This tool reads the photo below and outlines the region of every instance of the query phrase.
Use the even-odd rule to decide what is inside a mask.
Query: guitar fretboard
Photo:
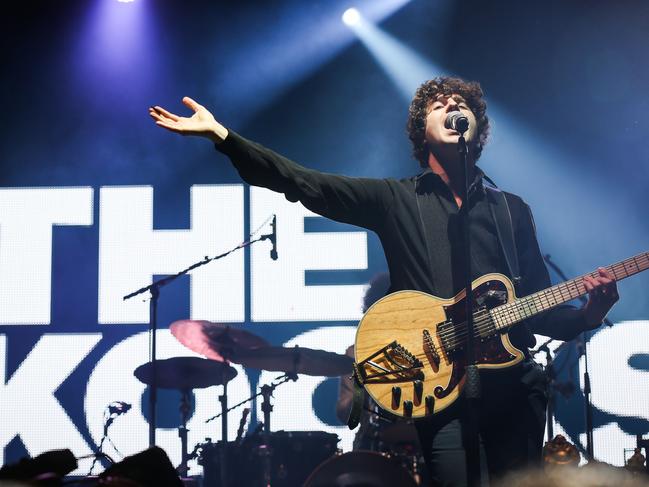
[[[595,271],[554,286],[509,303],[491,309],[491,315],[496,326],[500,330],[508,328],[521,321],[537,314],[574,299],[587,293],[583,283],[583,278],[588,275],[597,277],[599,272]],[[649,252],[645,252],[621,261],[606,268],[616,281],[623,279],[643,271],[649,268]]]

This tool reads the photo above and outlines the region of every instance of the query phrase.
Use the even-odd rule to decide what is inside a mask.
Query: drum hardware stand
[[[271,487],[271,458],[272,452],[270,442],[270,415],[273,409],[273,407],[270,402],[270,398],[273,392],[274,387],[265,384],[261,388],[261,392],[263,399],[261,407],[264,419],[263,434],[263,445],[260,446],[260,452],[263,457],[264,471],[264,487]]]
[[[218,414],[210,418],[205,421],[207,423],[212,421],[247,403],[252,401],[255,398],[262,396],[263,392],[260,391],[256,394],[247,398],[240,402],[232,406]],[[274,381],[280,381],[272,383],[270,386],[261,386],[264,387],[271,387],[271,395],[278,386],[290,380],[295,381],[298,379],[298,375],[291,373],[287,373],[274,379]]]
[[[193,456],[188,453],[188,435],[187,422],[191,408],[190,391],[185,389],[186,390],[181,391],[181,401],[179,411],[180,409],[182,424],[178,429],[179,436],[181,440],[181,463],[177,470],[181,477],[186,477],[188,474],[188,467],[187,462]]]
[[[206,256],[204,259],[191,265],[185,269],[177,273],[158,280],[147,286],[141,288],[123,297],[124,301],[146,292],[150,292],[150,312],[149,335],[150,348],[149,351],[149,359],[152,364],[152,374],[153,378],[152,383],[149,387],[149,447],[155,446],[156,417],[157,391],[157,369],[156,365],[157,357],[157,345],[156,341],[157,323],[157,306],[161,288],[169,284],[179,277],[186,274],[192,270],[224,257],[237,250],[248,247],[257,242],[274,238],[274,233],[262,235],[254,239],[248,240],[241,243],[227,252],[211,257]],[[260,228],[264,226],[272,218],[268,218]],[[257,230],[249,236],[249,239],[259,231]]]
[[[545,370],[547,377],[549,386],[547,390],[548,394],[546,414],[547,428],[547,435],[548,441],[552,441],[554,437],[553,423],[554,419],[555,391],[554,393],[554,382],[556,378],[552,354],[548,346],[549,341],[550,343],[554,339],[550,339],[543,344],[535,351],[533,355],[540,352],[544,352],[546,357],[546,363]]]
[[[593,408],[591,400],[591,391],[588,361],[587,344],[590,340],[591,332],[585,331],[580,334],[578,343],[582,346],[578,357],[584,355],[584,374],[583,372],[584,388],[583,393],[585,398],[584,409],[585,407],[586,437],[586,455],[589,462],[594,460],[593,429],[593,421],[592,416]],[[566,276],[557,265],[551,259],[551,255],[547,254],[543,256],[545,261],[563,280],[568,280]],[[605,317],[603,323],[607,326],[611,327],[612,323]],[[578,298],[585,305],[587,300],[583,295]]]
[[[227,446],[228,438],[228,420],[227,416],[228,411],[227,392],[228,381],[224,381],[223,388],[223,393],[219,397],[219,401],[221,404],[222,418],[221,425],[222,433],[221,438],[222,448],[220,449],[221,465],[220,471],[221,479],[221,486],[226,487],[229,485],[228,478],[228,465],[228,450]],[[229,328],[226,328],[225,332],[221,335],[228,346],[223,347],[221,353],[226,363],[228,363],[232,357],[234,344],[228,336],[228,332]]]
[[[270,402],[270,398],[275,390],[278,386],[291,380],[295,382],[298,378],[298,374],[289,372],[277,378],[269,385],[263,385],[258,393],[228,408],[223,407],[222,412],[206,420],[206,423],[218,418],[219,417],[225,418],[229,412],[247,403],[260,396],[263,396],[262,409],[264,415],[263,436],[263,442],[260,448],[264,457],[264,487],[270,487],[271,483],[271,460],[272,452],[270,449],[270,416],[273,408]],[[227,401],[224,388],[224,393],[222,406],[227,406]],[[222,450],[222,462],[226,459],[224,453],[226,444],[224,443]],[[222,478],[222,483],[224,480],[224,467],[221,468]],[[226,438],[226,434],[224,430],[223,437]],[[228,422],[224,421],[226,428]],[[224,486],[228,484],[223,483]]]
[[[547,395],[548,396],[546,412],[547,432],[547,441],[551,442],[555,438],[553,425],[555,414],[555,398],[557,390],[565,397],[572,394],[575,384],[571,381],[560,383],[556,381],[557,377],[557,372],[555,368],[553,356],[551,351],[548,346],[554,339],[550,338],[535,350],[530,353],[532,357],[536,356],[539,352],[544,352],[546,357],[546,364],[544,368],[548,381]]]
[[[645,457],[646,459],[649,455],[649,439],[645,439],[640,435],[636,435],[637,448],[644,448],[645,450]],[[648,459],[645,463],[646,472],[649,476],[649,461]]]

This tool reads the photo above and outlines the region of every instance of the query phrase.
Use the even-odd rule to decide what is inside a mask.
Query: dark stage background
[[[102,436],[103,410],[116,399],[135,405],[111,427],[111,438],[121,454],[137,453],[148,445],[146,390],[132,375],[134,368],[147,361],[148,302],[138,300],[124,304],[119,297],[194,262],[230,249],[277,212],[279,261],[270,261],[268,241],[203,268],[163,289],[159,314],[160,358],[193,354],[169,336],[168,324],[189,317],[231,323],[262,336],[274,344],[299,345],[341,352],[352,343],[363,291],[369,279],[386,267],[376,235],[317,217],[279,196],[243,185],[231,165],[206,142],[164,132],[151,122],[146,109],[154,103],[187,114],[181,96],[189,95],[211,109],[225,125],[308,166],[350,176],[403,177],[418,172],[404,129],[409,101],[418,82],[444,73],[481,81],[494,127],[480,165],[503,188],[522,195],[533,208],[542,248],[572,277],[649,249],[648,193],[649,169],[649,64],[647,60],[649,5],[640,1],[576,1],[516,2],[368,0],[211,2],[86,0],[29,2],[3,7],[0,156],[0,396],[2,416],[0,439],[5,462],[54,448],[69,447],[79,456],[90,452]],[[598,331],[589,341],[597,459],[620,465],[636,434],[648,433],[649,374],[649,274],[619,283],[621,300],[609,316],[615,326]],[[322,430],[340,434],[342,447],[350,449],[352,434],[334,418],[337,379],[305,377],[276,391],[273,430]],[[557,399],[557,429],[582,446],[584,427],[578,344],[570,343],[558,350],[559,381],[576,385]],[[218,412],[219,386],[195,392],[189,448],[208,437],[219,440],[218,425],[203,421]],[[179,463],[178,394],[161,393],[159,443]],[[232,403],[247,396],[255,386],[279,374],[240,369],[230,389]],[[355,5],[366,19],[353,30],[341,23],[341,13]],[[230,419],[233,437],[240,412]],[[110,444],[105,451],[120,459]]]

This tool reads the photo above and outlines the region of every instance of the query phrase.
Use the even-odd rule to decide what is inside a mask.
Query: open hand
[[[170,112],[159,106],[149,107],[149,115],[154,119],[156,124],[170,131],[184,135],[192,135],[206,137],[218,143],[222,142],[226,138],[228,133],[227,129],[217,122],[213,116],[205,107],[188,97],[184,97],[182,100],[185,105],[195,112],[191,117],[181,117]]]
[[[588,276],[584,276],[583,283],[589,295],[588,301],[584,308],[587,323],[590,328],[594,328],[600,325],[608,312],[619,299],[616,282],[612,275],[605,269],[600,267],[598,270],[598,276],[594,277]]]

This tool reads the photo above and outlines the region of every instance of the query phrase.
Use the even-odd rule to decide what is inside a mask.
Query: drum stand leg
[[[263,455],[264,473],[264,487],[271,487],[271,456],[272,454],[270,442],[270,415],[273,408],[270,402],[270,397],[274,388],[264,384],[261,388],[263,399],[261,408],[264,416],[264,425],[263,432],[264,444],[261,449],[261,454]]]
[[[228,462],[228,450],[227,446],[228,436],[228,430],[227,413],[228,409],[227,394],[227,382],[224,382],[223,389],[223,394],[219,396],[219,400],[221,403],[222,413],[221,417],[222,421],[222,446],[220,450],[221,459],[220,464],[221,485],[224,487],[229,487],[229,481],[227,472],[228,470],[227,466]]]
[[[182,422],[182,426],[178,428],[178,433],[181,440],[181,463],[177,470],[181,477],[186,477],[188,474],[188,436],[187,421],[191,407],[190,404],[190,398],[188,389],[181,392],[181,401],[180,410]]]

